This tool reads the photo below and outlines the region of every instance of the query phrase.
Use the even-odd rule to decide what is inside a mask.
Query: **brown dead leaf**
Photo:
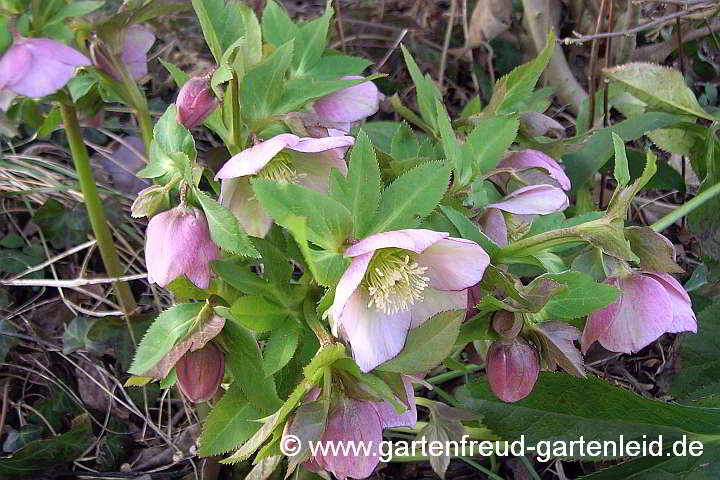
[[[466,48],[475,48],[479,46],[484,42],[488,42],[503,33],[509,28],[511,23],[512,3],[508,0],[478,0],[470,18]]]
[[[113,407],[114,400],[108,392],[112,392],[114,387],[104,370],[91,361],[84,359],[79,359],[76,371],[76,375],[78,386],[78,392],[85,405],[90,409],[105,412]],[[120,418],[125,419],[129,419],[129,413],[126,409],[114,408],[112,413]],[[97,383],[100,383],[104,389]]]

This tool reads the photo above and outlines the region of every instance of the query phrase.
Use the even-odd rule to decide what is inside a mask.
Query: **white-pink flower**
[[[369,81],[331,93],[313,102],[313,108],[319,117],[327,121],[341,124],[343,132],[349,131],[352,123],[362,120],[375,114],[379,108],[379,103],[383,96],[372,81]],[[352,75],[341,78],[345,80],[361,79],[361,76]]]
[[[611,352],[634,353],[647,346],[665,333],[697,332],[696,318],[691,306],[691,301],[686,291],[673,277],[666,273],[642,271],[635,271],[625,277],[609,277],[605,282],[622,290],[622,295],[613,303],[589,315],[582,336],[581,343],[583,352],[587,351],[592,343],[596,341]]]
[[[448,233],[419,229],[408,229],[380,233],[369,236],[346,250],[344,256],[353,260],[338,283],[333,304],[330,310],[333,332],[349,341],[356,362],[362,371],[366,372],[397,355],[403,348],[408,332],[439,312],[467,308],[467,289],[480,281],[491,259],[478,244],[468,240],[449,237]]]
[[[272,224],[272,220],[256,199],[250,181],[251,177],[263,178],[284,183],[296,183],[324,193],[328,192],[329,176],[332,168],[338,169],[343,175],[347,175],[347,166],[344,159],[345,150],[354,143],[353,136],[332,136],[320,138],[304,138],[291,134],[280,134],[240,152],[227,161],[214,178],[221,180],[221,203],[232,211],[248,234],[261,238],[266,235]]]

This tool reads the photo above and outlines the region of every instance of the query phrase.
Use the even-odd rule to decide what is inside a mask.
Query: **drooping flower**
[[[621,353],[634,353],[647,346],[665,333],[697,332],[696,316],[691,307],[691,300],[682,286],[670,274],[645,271],[635,271],[625,276],[609,277],[605,283],[621,289],[623,293],[611,304],[589,315],[582,336],[581,343],[583,352],[587,351],[592,343],[596,341],[608,350]]]
[[[494,395],[505,402],[514,402],[522,399],[530,394],[537,379],[540,368],[537,352],[522,338],[518,337],[508,341],[499,340],[493,343],[488,351],[486,368],[488,381]]]
[[[155,41],[155,36],[149,29],[141,25],[135,24],[126,28],[123,35],[121,44],[118,51],[113,52],[116,59],[124,64],[131,78],[136,81],[147,75],[148,70],[147,65],[147,54],[151,48]],[[94,65],[118,82],[122,82],[123,78],[118,68],[113,63],[112,58],[106,50],[104,45],[102,46],[97,43],[92,43],[90,50]]]
[[[227,161],[214,178],[222,180],[221,191],[221,203],[232,211],[248,234],[263,238],[272,226],[272,220],[256,199],[250,181],[251,177],[263,178],[283,183],[296,183],[326,193],[328,189],[331,168],[337,168],[343,175],[347,175],[347,166],[344,160],[345,149],[353,144],[353,136],[334,136],[319,138],[304,138],[291,134],[281,134],[244,150]]]
[[[202,123],[215,109],[219,104],[218,99],[215,97],[209,84],[211,75],[210,74],[191,78],[181,87],[176,101],[177,111],[176,119],[179,123],[190,129]]]
[[[59,42],[46,38],[26,38],[16,35],[13,44],[5,53],[0,60],[0,90],[7,90],[13,94],[33,98],[37,98],[52,94],[66,85],[73,75],[77,67],[90,65],[90,60],[75,50]],[[4,92],[3,97],[11,96]]]
[[[341,453],[334,454],[330,448],[326,454],[322,454],[322,448],[318,448],[318,453],[303,463],[304,467],[315,472],[323,470],[331,473],[340,480],[348,478],[361,479],[371,476],[381,457],[379,449],[384,428],[401,427],[415,428],[417,417],[414,393],[410,383],[405,376],[403,380],[410,407],[402,414],[397,414],[389,402],[373,402],[359,400],[342,396],[331,406],[325,429],[318,441],[323,446],[333,442],[337,445],[341,442],[347,445],[351,442],[364,442],[372,448],[367,452],[349,452],[348,456]],[[295,434],[303,420],[296,415],[286,430],[285,434]]]
[[[552,118],[542,113],[529,111],[531,112],[525,112],[520,115],[520,130],[526,134],[533,137],[538,136],[545,136],[553,138],[560,138],[564,137],[565,129],[561,124]]]
[[[487,205],[487,208],[493,208],[515,214],[526,215],[538,214],[542,215],[561,211],[568,207],[569,203],[568,198],[562,190],[554,186],[542,184],[544,185],[532,185],[520,188],[512,192],[500,201]]]
[[[503,188],[507,186],[508,182],[511,178],[511,173],[526,185],[538,185],[552,183],[566,191],[571,189],[571,182],[560,165],[551,157],[540,151],[527,149],[529,150],[511,151],[499,163],[496,168],[498,170],[504,170],[492,176],[491,179],[500,183]],[[538,172],[541,176],[532,174]]]
[[[203,289],[209,286],[211,276],[210,261],[219,258],[219,249],[210,238],[208,223],[202,211],[196,208],[182,205],[156,215],[149,222],[146,234],[145,258],[148,271],[148,280],[164,287],[176,278],[184,274],[196,286]]]
[[[330,310],[333,332],[349,341],[357,364],[364,373],[394,357],[402,350],[409,330],[417,327],[439,312],[467,308],[467,289],[480,281],[490,261],[489,257],[481,247],[472,241],[449,237],[448,233],[419,229],[408,229],[380,233],[369,236],[347,249],[344,256],[353,260],[337,285],[334,302]]]
[[[351,124],[374,115],[379,110],[379,103],[383,96],[372,81],[368,81],[329,94],[315,101],[313,105],[314,110],[320,118],[343,125],[341,129],[346,132],[350,131]],[[352,75],[341,78],[347,80],[361,79],[361,76]]]
[[[207,343],[203,348],[188,351],[179,359],[175,365],[178,387],[191,402],[197,403],[209,400],[215,395],[224,377],[224,353],[213,343]]]

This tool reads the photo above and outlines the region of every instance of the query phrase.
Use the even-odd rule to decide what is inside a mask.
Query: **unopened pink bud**
[[[506,339],[511,339],[516,337],[520,332],[523,326],[523,322],[522,318],[509,311],[501,310],[493,314],[492,323],[493,329],[502,337]]]
[[[516,338],[509,344],[501,341],[493,343],[488,352],[487,359],[487,376],[493,395],[506,402],[514,402],[522,399],[530,394],[537,379],[540,368],[537,352],[522,338]]]
[[[209,400],[215,395],[224,376],[224,356],[220,349],[211,342],[201,349],[187,352],[175,365],[178,386],[185,396],[192,402],[196,403]]]
[[[146,243],[145,254],[148,273],[148,280],[164,287],[177,277],[184,275],[196,286],[203,289],[209,286],[211,276],[210,261],[217,259],[219,255],[219,249],[211,240],[207,221],[203,213],[198,208],[180,206],[156,215],[149,222],[146,234]]]
[[[209,85],[210,75],[203,75],[205,76],[194,77],[188,80],[181,88],[178,94],[176,103],[177,111],[177,122],[190,129],[202,123],[214,110],[218,105],[218,100],[214,95]]]

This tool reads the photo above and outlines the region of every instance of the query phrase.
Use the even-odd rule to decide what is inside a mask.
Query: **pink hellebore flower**
[[[176,278],[184,274],[197,287],[204,289],[209,286],[211,276],[210,261],[219,258],[219,249],[210,238],[208,223],[202,211],[196,208],[182,205],[153,216],[148,225],[146,236],[145,258],[148,271],[148,280],[164,287]]]
[[[350,136],[333,136],[321,138],[304,138],[291,134],[281,134],[244,150],[228,160],[214,178],[222,180],[221,193],[221,203],[232,211],[248,234],[262,238],[266,235],[272,224],[272,220],[256,199],[249,180],[253,176],[283,183],[296,183],[324,193],[328,191],[329,175],[332,168],[338,169],[343,175],[347,175],[347,166],[344,160],[345,149],[353,144],[354,139]]]
[[[569,179],[562,168],[554,159],[542,152],[530,149],[510,152],[496,167],[498,169],[510,169],[516,171],[523,171],[525,174],[529,170],[537,169],[543,171],[553,179],[563,190],[568,191],[571,187],[571,183]],[[509,173],[499,173],[493,176],[501,180],[506,184],[509,178]],[[545,183],[542,179],[540,183]]]
[[[125,30],[120,52],[116,52],[116,58],[124,64],[131,78],[136,81],[147,75],[147,54],[151,48],[155,41],[155,36],[149,29],[141,25],[134,24],[128,27]],[[91,52],[95,66],[104,72],[116,81],[121,83],[123,80],[122,75],[113,64],[106,54],[94,44],[91,48]]]
[[[581,340],[582,351],[586,352],[595,340],[608,350],[621,353],[634,353],[647,346],[665,333],[697,332],[696,316],[691,307],[691,301],[685,290],[673,277],[666,273],[635,271],[624,277],[609,277],[605,282],[620,289],[624,292],[614,303],[589,315]]]
[[[176,101],[177,111],[176,119],[179,123],[190,129],[202,123],[215,109],[219,104],[218,100],[214,95],[209,84],[211,75],[210,74],[191,78],[181,87]]]
[[[353,260],[337,285],[334,302],[330,310],[334,334],[339,334],[350,342],[356,362],[362,371],[366,372],[394,357],[402,350],[409,330],[417,327],[439,312],[467,308],[468,289],[480,281],[491,259],[481,247],[472,241],[449,237],[450,234],[421,229],[408,229],[380,233],[369,236],[346,250],[344,256]]]
[[[352,123],[365,119],[375,114],[379,108],[379,103],[383,96],[371,80],[360,84],[337,91],[320,98],[314,102],[313,107],[318,116],[324,120],[341,124],[344,131],[349,131]],[[361,76],[352,75],[341,78],[345,80],[361,79]]]
[[[383,438],[382,433],[384,428],[401,427],[415,428],[417,416],[414,394],[410,382],[404,379],[406,390],[411,407],[403,414],[397,414],[388,402],[371,402],[345,398],[330,409],[326,429],[320,440],[321,444],[334,443],[335,445],[364,442],[368,445],[372,444],[368,455],[343,455],[341,451],[334,455],[332,449],[328,449],[328,454],[323,455],[322,450],[303,464],[308,469],[315,472],[322,470],[332,473],[337,479],[342,480],[347,478],[362,479],[371,476],[381,457],[379,448]]]
[[[215,395],[224,377],[224,354],[214,343],[207,343],[203,348],[185,353],[175,365],[178,387],[191,402],[196,403],[208,401]]]
[[[537,379],[540,368],[538,353],[523,339],[519,337],[507,342],[501,341],[494,342],[488,351],[486,368],[488,381],[494,395],[505,402],[514,402],[522,399],[530,394]]]
[[[5,53],[0,60],[0,90],[6,90],[12,93],[3,93],[3,97],[8,97],[12,94],[33,98],[43,97],[51,94],[64,87],[72,77],[76,68],[91,65],[90,60],[75,50],[59,42],[45,38],[24,38],[16,35],[13,44]]]

